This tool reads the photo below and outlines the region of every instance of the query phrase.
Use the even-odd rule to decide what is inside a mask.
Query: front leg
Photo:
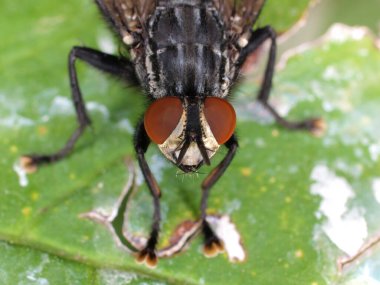
[[[33,154],[24,156],[22,160],[25,169],[31,172],[36,169],[38,165],[56,162],[64,158],[70,154],[77,141],[83,133],[85,129],[91,122],[86,110],[84,101],[80,89],[75,66],[76,59],[79,59],[104,72],[125,80],[132,84],[137,84],[137,80],[132,62],[124,58],[104,53],[90,48],[82,47],[73,47],[69,55],[68,64],[72,100],[76,111],[78,126],[66,143],[61,149],[54,153],[50,154]]]
[[[145,153],[147,150],[150,143],[150,140],[146,132],[143,122],[141,121],[138,126],[136,130],[134,143],[135,149],[139,163],[140,167],[153,199],[154,210],[153,219],[150,236],[144,249],[140,251],[137,257],[137,262],[143,262],[145,261],[147,265],[151,267],[155,267],[157,263],[157,257],[156,248],[158,240],[160,227],[160,222],[161,218],[160,213],[160,200],[159,200],[161,193],[158,184],[153,175],[146,161],[145,157]]]
[[[264,27],[253,31],[248,43],[246,47],[242,49],[238,61],[238,66],[241,67],[249,56],[251,54],[268,39],[270,39],[271,43],[264,77],[257,99],[273,116],[277,123],[286,128],[296,130],[307,130],[315,134],[318,134],[322,132],[324,128],[324,123],[322,119],[318,118],[313,118],[300,121],[289,121],[281,116],[271,105],[268,101],[270,94],[274,72],[276,56],[276,32],[269,26]]]
[[[223,246],[218,238],[212,230],[210,226],[206,220],[207,212],[206,214],[207,206],[207,202],[209,194],[211,187],[215,184],[225,171],[230,164],[235,155],[238,146],[238,142],[236,137],[234,134],[224,145],[229,149],[226,155],[216,168],[213,169],[203,182],[202,184],[201,213],[202,229],[204,236],[204,251],[205,255],[210,257],[215,255],[224,248]]]

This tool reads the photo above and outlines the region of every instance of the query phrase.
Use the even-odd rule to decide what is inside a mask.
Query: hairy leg
[[[271,43],[270,47],[268,60],[266,66],[264,77],[257,99],[273,116],[278,124],[286,128],[296,130],[306,130],[317,134],[323,130],[323,121],[318,118],[314,118],[298,121],[289,121],[280,115],[271,105],[268,101],[272,85],[272,80],[274,73],[276,54],[276,34],[270,26],[266,26],[266,27],[255,30],[252,34],[246,47],[241,52],[238,61],[238,65],[243,65],[248,56],[252,53],[267,40],[270,39]]]
[[[140,167],[153,199],[154,210],[150,236],[144,249],[139,252],[137,259],[140,263],[146,261],[147,265],[153,267],[157,264],[157,260],[156,247],[158,241],[160,226],[161,215],[160,214],[160,200],[159,200],[161,193],[158,184],[155,179],[145,159],[145,153],[147,150],[150,143],[150,140],[145,130],[143,122],[141,121],[138,126],[136,130],[134,143],[136,152]]]
[[[86,127],[90,125],[91,121],[87,113],[80,89],[75,66],[76,59],[79,59],[104,72],[120,78],[124,79],[132,84],[137,84],[137,80],[132,62],[124,58],[111,55],[89,48],[83,47],[73,47],[69,55],[68,62],[70,84],[73,102],[77,116],[78,126],[74,131],[64,146],[55,153],[47,154],[35,154],[25,155],[23,158],[23,163],[25,168],[31,170],[35,169],[38,165],[56,162],[69,155],[73,149],[76,143],[83,133]]]

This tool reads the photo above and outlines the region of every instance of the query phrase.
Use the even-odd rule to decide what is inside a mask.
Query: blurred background
[[[335,23],[341,23],[353,26],[367,26],[375,35],[380,35],[380,0],[366,0],[362,1],[352,0],[316,0],[309,11],[304,25],[295,33],[281,45],[281,50],[285,50],[292,47],[296,46],[301,43],[309,41],[319,37],[326,32],[331,25]]]

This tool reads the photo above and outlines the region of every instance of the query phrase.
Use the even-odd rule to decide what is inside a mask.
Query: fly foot
[[[153,268],[154,268],[157,266],[158,260],[157,255],[154,249],[150,248],[151,247],[146,247],[138,253],[136,257],[136,261],[139,263],[145,263],[148,267]]]
[[[215,256],[224,251],[224,247],[222,243],[218,237],[215,234],[210,227],[207,222],[204,222],[203,229],[204,238],[205,238],[203,250],[205,256],[210,258]]]
[[[20,165],[23,170],[28,174],[36,172],[38,168],[38,160],[36,160],[36,156],[30,155],[25,155],[20,158]]]
[[[324,119],[320,118],[315,118],[305,121],[305,125],[306,125],[308,130],[315,136],[319,137],[323,135],[324,135],[325,132],[327,128],[327,125]]]

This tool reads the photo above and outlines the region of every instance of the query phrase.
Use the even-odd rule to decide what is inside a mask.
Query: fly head
[[[236,123],[236,115],[232,106],[227,100],[215,97],[186,97],[182,98],[171,96],[158,99],[152,103],[145,113],[144,120],[144,125],[147,133],[150,139],[157,144],[162,153],[182,170],[185,172],[194,172],[203,164],[210,164],[210,160],[221,146],[231,137],[234,131]]]

